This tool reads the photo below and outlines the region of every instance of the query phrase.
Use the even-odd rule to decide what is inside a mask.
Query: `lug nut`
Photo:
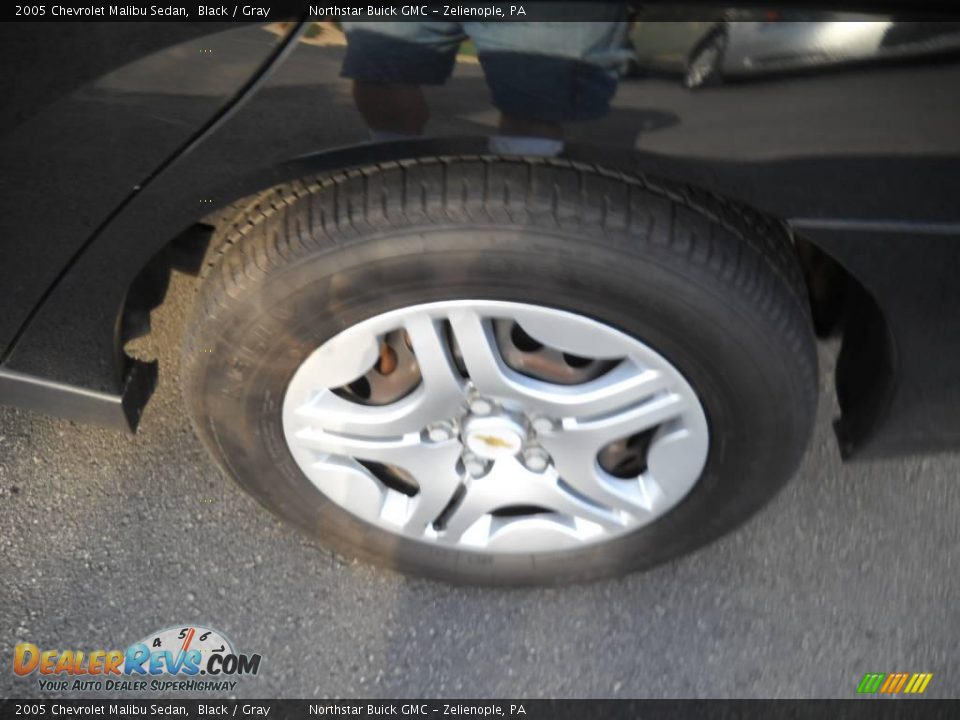
[[[489,462],[473,454],[465,454],[463,457],[464,466],[468,474],[474,477],[480,477],[486,474],[489,468]]]
[[[442,442],[450,439],[454,434],[454,430],[451,424],[447,422],[440,422],[429,425],[427,429],[428,438],[433,442]]]
[[[492,403],[482,398],[476,398],[470,402],[469,408],[471,412],[476,415],[487,415],[491,413],[493,409]]]
[[[532,428],[537,432],[547,432],[553,430],[555,426],[554,422],[549,418],[543,416],[539,416],[532,419],[531,424]]]
[[[546,470],[550,463],[550,458],[548,453],[544,450],[540,448],[531,448],[523,452],[523,462],[527,469],[533,472],[540,473]]]
[[[543,472],[550,464],[550,457],[544,449],[540,448],[531,448],[523,452],[523,463],[530,472]]]

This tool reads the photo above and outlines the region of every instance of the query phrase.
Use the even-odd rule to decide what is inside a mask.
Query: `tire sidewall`
[[[324,252],[307,254],[269,275],[231,311],[230,321],[218,325],[218,334],[204,339],[189,391],[200,429],[215,446],[228,471],[264,505],[341,551],[412,572],[455,581],[491,583],[559,583],[594,578],[649,566],[704,544],[738,524],[780,488],[798,463],[812,426],[811,379],[795,349],[780,340],[774,323],[718,278],[668,247],[635,248],[609,238],[595,243],[557,230],[461,226],[393,231]],[[668,359],[692,385],[704,407],[710,429],[710,453],[701,479],[686,498],[654,523],[604,543],[551,554],[488,555],[403,538],[359,520],[326,498],[300,470],[286,446],[282,423],[283,394],[296,369],[319,345],[342,330],[375,315],[416,304],[458,299],[515,301],[553,307],[594,318],[636,337]]]

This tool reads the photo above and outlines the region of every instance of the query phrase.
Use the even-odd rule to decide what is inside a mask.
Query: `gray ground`
[[[956,557],[960,557],[958,455],[841,466],[828,424],[835,411],[829,391],[833,354],[825,350],[820,424],[799,477],[762,513],[735,534],[691,556],[642,575],[566,589],[512,591],[451,588],[332,558],[311,541],[277,521],[217,471],[194,436],[178,393],[176,347],[191,285],[179,277],[146,346],[159,349],[162,381],[136,438],[7,409],[0,410],[0,637],[0,696],[36,694],[36,681],[18,679],[9,671],[13,645],[26,640],[48,648],[120,649],[157,629],[180,623],[203,623],[223,630],[241,650],[264,655],[261,677],[240,684],[238,694],[249,696],[699,696],[851,697],[864,672],[933,671],[928,696],[960,695]]]

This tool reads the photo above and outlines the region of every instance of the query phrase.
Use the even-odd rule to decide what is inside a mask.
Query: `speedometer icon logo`
[[[139,641],[139,645],[146,646],[151,654],[168,651],[175,660],[178,656],[185,659],[189,651],[197,651],[199,655],[191,655],[195,660],[194,664],[200,668],[200,674],[206,674],[205,670],[213,654],[235,656],[233,644],[220,632],[211,628],[199,626],[172,626],[151,634]]]

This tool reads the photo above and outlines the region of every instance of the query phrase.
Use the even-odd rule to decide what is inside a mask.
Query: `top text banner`
[[[415,4],[395,3],[325,2],[310,3],[294,0],[275,0],[253,4],[224,4],[185,2],[130,2],[129,3],[74,2],[35,2],[6,6],[0,13],[1,20],[61,21],[216,21],[257,22],[287,20],[410,21],[443,21],[454,22],[477,21],[500,22],[561,21],[582,21],[608,19],[612,8],[630,8],[629,2],[554,1],[512,2],[472,2]]]
[[[285,20],[326,20],[416,22],[431,21],[464,22],[470,21],[503,22],[569,21],[608,20],[613,9],[644,11],[657,10],[663,20],[672,19],[693,20],[702,14],[704,20],[716,20],[718,12],[726,8],[800,8],[880,12],[896,9],[899,13],[920,19],[957,15],[956,0],[788,0],[711,0],[687,3],[674,0],[538,0],[507,2],[484,2],[480,0],[421,4],[396,2],[376,3],[342,0],[338,2],[304,2],[300,0],[271,0],[254,4],[223,4],[187,2],[175,0],[144,2],[140,0],[115,4],[84,0],[64,0],[60,2],[33,2],[0,6],[0,20],[100,22],[106,21],[239,22],[267,22]]]

